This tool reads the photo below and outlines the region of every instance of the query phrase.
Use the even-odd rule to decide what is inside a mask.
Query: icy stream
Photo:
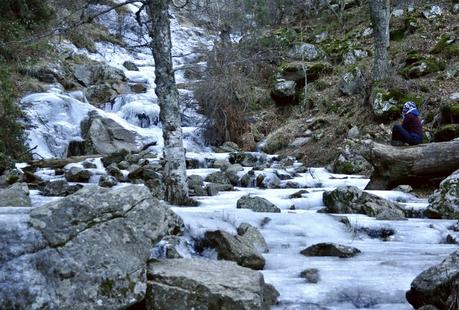
[[[267,263],[263,272],[266,282],[273,284],[280,293],[279,304],[275,309],[306,309],[307,304],[316,304],[331,309],[412,309],[405,299],[405,292],[416,275],[425,269],[439,262],[458,246],[442,244],[449,232],[447,228],[455,221],[418,219],[402,221],[380,221],[361,215],[347,215],[354,229],[350,229],[335,216],[316,212],[323,207],[322,192],[343,185],[354,185],[363,189],[369,180],[354,176],[335,176],[320,168],[315,168],[309,173],[301,173],[292,180],[308,191],[301,198],[291,199],[287,197],[300,189],[274,189],[240,188],[211,197],[196,197],[201,206],[194,208],[173,208],[183,219],[187,228],[184,238],[190,241],[199,239],[207,230],[223,229],[234,234],[239,223],[246,222],[258,227],[268,243],[270,253],[264,254]],[[79,53],[124,70],[130,82],[148,84],[148,93],[122,95],[100,112],[147,139],[154,137],[160,142],[152,151],[161,152],[161,126],[158,122],[159,109],[154,91],[154,70],[151,54],[146,50],[132,52],[108,43],[97,43],[99,53],[91,54],[84,50],[79,50],[68,43],[62,47],[73,53]],[[66,93],[60,85],[50,85],[49,92],[29,95],[21,100],[29,123],[35,127],[29,131],[30,144],[38,146],[37,153],[46,158],[64,156],[66,143],[80,135],[79,124],[89,111],[97,108],[88,103],[81,92]],[[173,26],[175,62],[178,66],[198,59],[194,49],[211,46],[211,39],[198,28],[182,27],[174,19]],[[193,105],[184,112],[184,131],[188,158],[200,159],[207,158],[224,159],[228,154],[211,154],[201,141],[199,129],[201,118]],[[323,257],[306,257],[299,254],[302,249],[319,242],[335,242],[359,248],[363,253],[353,258],[346,259]],[[282,213],[256,213],[249,210],[236,209],[236,200],[248,193],[266,198],[282,209]],[[427,201],[399,192],[374,191],[377,195],[396,201],[403,201],[414,208],[423,208]],[[5,222],[23,224],[28,212],[23,208],[18,209],[2,208],[0,216],[0,223]],[[396,233],[386,241],[371,237],[357,228],[392,228]],[[318,268],[321,280],[316,284],[309,284],[298,275],[306,268]],[[59,198],[41,197],[37,191],[33,191],[32,196],[34,207]],[[188,175],[196,174],[204,177],[217,169],[188,169]],[[151,122],[149,128],[141,128],[137,114],[146,114]],[[140,67],[140,71],[128,71],[121,65],[125,61],[132,61]],[[90,181],[97,182],[97,177],[105,172],[99,160],[95,160],[98,167],[92,170],[96,176]],[[41,170],[40,175],[45,179],[56,179],[52,170]],[[181,90],[182,100],[192,102],[192,94],[186,90]],[[176,77],[179,84],[188,82],[181,73]]]

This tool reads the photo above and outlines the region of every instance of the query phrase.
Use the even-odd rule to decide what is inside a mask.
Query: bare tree
[[[190,203],[189,202],[186,172],[185,151],[183,143],[179,99],[178,92],[175,80],[171,53],[172,47],[169,14],[169,8],[170,0],[150,0],[146,3],[148,10],[148,14],[150,19],[149,34],[151,41],[150,45],[155,62],[155,81],[156,87],[155,91],[158,97],[160,108],[160,118],[163,128],[165,168],[164,180],[166,189],[165,198],[168,202],[179,205]]]
[[[389,34],[390,14],[390,0],[370,0],[369,3],[370,14],[374,32],[374,41],[375,51],[374,58],[373,79],[377,81],[385,79],[389,77],[391,69],[390,65],[389,52],[390,38]]]

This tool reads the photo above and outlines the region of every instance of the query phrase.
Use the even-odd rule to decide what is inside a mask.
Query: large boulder
[[[260,272],[238,266],[234,262],[197,259],[169,259],[150,263],[148,273],[149,283],[146,302],[148,309],[168,310],[166,309],[183,310],[194,309],[198,310],[215,309],[236,309],[245,310],[270,309],[271,305],[275,304],[279,293],[270,285],[265,284],[263,276]]]
[[[353,71],[348,72],[343,75],[341,80],[339,86],[340,91],[345,95],[349,95],[348,96],[360,93],[363,89],[365,80],[359,68],[357,67],[352,70]]]
[[[331,191],[326,191],[323,195],[323,201],[326,207],[325,211],[329,213],[352,214],[363,214],[383,220],[397,220],[404,219],[405,217],[403,210],[398,204],[361,190],[353,186],[343,186]]]
[[[146,267],[152,245],[159,241],[163,236],[180,232],[184,224],[171,210],[152,197],[146,188],[132,185],[115,190],[104,189],[96,186],[88,186],[70,196],[44,206],[33,209],[28,217],[21,217],[11,225],[0,225],[0,299],[2,308],[7,309],[124,309],[144,299],[147,285]]]
[[[83,187],[82,186],[81,184],[73,185],[69,185],[69,183],[64,179],[59,179],[57,180],[52,180],[46,183],[45,187],[43,188],[41,192],[43,196],[66,196],[74,193]]]
[[[26,183],[16,183],[11,186],[7,188],[0,191],[0,207],[31,207],[31,201],[30,196],[29,189]]]
[[[321,49],[312,44],[307,43],[303,43],[301,44],[296,46],[289,52],[289,56],[294,59],[298,60],[309,61],[314,61],[322,58],[326,55],[325,54]]]
[[[262,270],[265,264],[265,260],[252,243],[248,242],[239,236],[234,236],[224,231],[219,230],[215,231],[209,231],[205,233],[204,238],[201,244],[202,247],[207,247],[214,248],[218,254],[218,259],[229,260],[237,262],[238,265],[257,270]]]
[[[373,167],[363,156],[358,153],[352,145],[351,141],[347,140],[341,153],[332,164],[332,170],[334,173],[347,174],[359,174],[363,175],[370,176],[373,171]]]
[[[75,166],[65,171],[65,177],[67,181],[72,182],[88,182],[89,180],[92,175],[91,171],[78,167]]]
[[[124,150],[134,152],[138,150],[138,141],[140,141],[140,137],[134,132],[122,126],[112,119],[99,115],[97,111],[91,111],[86,119],[83,120],[81,124],[81,133],[84,140],[84,153],[89,155],[96,154],[106,155]],[[74,154],[67,154],[70,156]]]
[[[446,258],[443,262],[424,271],[415,278],[411,284],[411,289],[407,292],[406,297],[408,301],[416,309],[429,305],[433,305],[439,309],[458,309],[457,298],[459,283],[459,249]]]
[[[261,197],[253,197],[249,195],[246,195],[242,197],[237,201],[237,208],[240,209],[249,209],[255,212],[263,212],[280,213],[281,211],[278,207],[266,199]]]
[[[81,65],[76,65],[74,68],[74,75],[77,81],[81,83],[83,86],[88,87],[95,84],[99,84],[107,82],[111,82],[128,81],[123,71],[119,69],[102,64],[83,64]]]
[[[263,236],[259,230],[255,227],[247,223],[242,223],[237,227],[237,232],[240,238],[246,242],[253,245],[260,253],[268,253],[269,249],[267,244]]]
[[[275,83],[271,92],[271,96],[274,101],[278,104],[282,105],[286,105],[294,103],[296,99],[295,92],[296,94],[296,87],[297,85],[295,81],[283,79],[276,79]]]
[[[459,219],[459,170],[458,170],[441,182],[438,190],[437,190],[430,196],[429,201],[429,206],[425,211],[425,215],[430,218],[443,219]]]
[[[219,184],[227,184],[231,185],[231,181],[230,180],[225,173],[224,173],[220,171],[216,171],[208,175],[205,179],[206,182],[214,183]]]

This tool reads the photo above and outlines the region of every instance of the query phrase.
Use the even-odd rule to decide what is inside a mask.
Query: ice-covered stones
[[[405,218],[404,212],[398,204],[361,190],[354,186],[342,186],[332,191],[323,192],[323,201],[326,207],[325,211],[329,213],[339,213],[343,214],[352,213],[363,214],[383,220],[400,220]]]
[[[429,206],[425,211],[425,215],[430,218],[443,219],[459,219],[459,170],[458,170],[441,182],[439,187],[429,199]]]
[[[278,207],[266,199],[261,197],[253,197],[249,195],[246,195],[242,197],[237,201],[237,208],[240,209],[249,209],[255,212],[265,212],[280,213],[281,211]]]
[[[299,252],[303,255],[308,256],[333,256],[343,258],[348,258],[353,257],[362,252],[358,248],[343,245],[334,243],[319,243],[309,247]]]

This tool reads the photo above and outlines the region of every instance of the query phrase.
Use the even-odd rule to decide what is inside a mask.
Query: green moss
[[[454,57],[459,56],[459,44],[453,44],[446,46],[443,52],[446,56],[450,57]]]
[[[400,29],[394,30],[390,32],[390,40],[398,42],[403,40],[405,36],[406,28],[402,28]]]
[[[107,296],[112,296],[113,293],[114,281],[109,279],[105,279],[100,285],[99,288],[102,295]]]
[[[440,53],[444,50],[447,45],[448,47],[448,41],[450,40],[450,36],[446,34],[445,34],[441,36],[440,39],[435,46],[431,51],[432,54],[436,54]]]
[[[445,70],[446,68],[446,63],[443,61],[436,58],[430,57],[422,57],[415,54],[410,54],[405,63],[407,65],[400,70],[400,74],[404,76],[404,77],[408,79],[413,78],[417,78],[433,73]]]
[[[459,137],[459,124],[450,124],[442,126],[435,131],[434,136],[434,141],[436,142],[449,141]]]
[[[451,105],[446,105],[441,108],[441,119],[443,124],[459,123],[459,104],[453,104]]]

